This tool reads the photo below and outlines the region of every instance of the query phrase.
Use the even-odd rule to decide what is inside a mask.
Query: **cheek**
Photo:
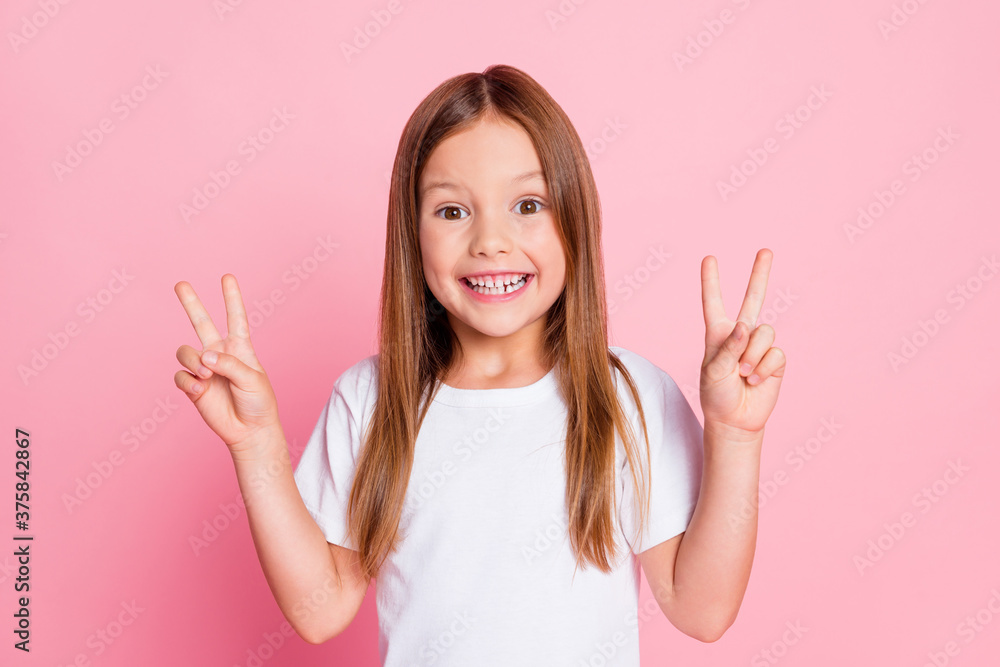
[[[454,269],[454,252],[451,246],[453,242],[444,235],[434,233],[426,228],[420,228],[419,235],[422,273],[426,281],[435,293],[439,293],[441,289],[446,289],[451,280],[452,273]]]
[[[434,238],[433,234],[429,232],[427,226],[421,225],[418,231],[418,239],[422,266],[425,277],[429,274],[433,273],[436,262],[436,254],[435,249],[440,249],[440,241]]]
[[[538,250],[538,255],[544,263],[544,267],[548,272],[551,278],[557,279],[565,276],[565,257],[561,240],[554,222],[550,220],[550,224],[540,231],[534,240],[534,245]]]
[[[561,252],[557,254],[552,255],[549,261],[549,275],[548,288],[556,292],[560,292],[565,285],[566,277],[565,260]]]

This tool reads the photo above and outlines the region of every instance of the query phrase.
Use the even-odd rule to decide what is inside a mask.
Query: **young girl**
[[[392,173],[377,354],[360,360],[338,378],[294,473],[270,383],[251,346],[245,310],[235,276],[223,275],[229,334],[223,339],[188,282],[174,286],[203,347],[180,346],[176,382],[231,451],[262,570],[284,615],[304,640],[318,645],[348,627],[375,577],[383,665],[639,665],[638,624],[660,610],[681,631],[704,642],[716,641],[735,620],[748,580],[756,542],[756,496],[764,425],[776,401],[785,362],[769,325],[754,326],[764,297],[772,253],[760,250],[737,321],[725,317],[714,256],[701,262],[706,349],[700,378],[704,428],[669,375],[640,355],[608,343],[599,200],[583,145],[566,114],[537,82],[517,68],[499,65],[448,79],[423,100],[404,127]],[[659,608],[638,610],[640,564]]]

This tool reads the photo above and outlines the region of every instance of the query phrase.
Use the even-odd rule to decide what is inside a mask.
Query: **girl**
[[[250,344],[245,310],[235,276],[222,276],[229,330],[223,339],[188,282],[174,286],[203,347],[180,346],[176,382],[231,451],[261,566],[280,609],[302,638],[317,645],[342,632],[356,615],[372,578],[376,578],[380,655],[383,665],[639,665],[638,624],[657,608],[638,610],[640,564],[662,613],[682,632],[707,643],[718,639],[735,619],[748,581],[756,540],[756,497],[764,424],[775,405],[785,362],[769,325],[754,326],[764,297],[772,253],[760,250],[737,321],[725,317],[714,256],[704,258],[701,271],[707,346],[700,377],[703,428],[670,376],[639,354],[608,344],[599,198],[582,144],[566,114],[537,82],[517,68],[500,65],[448,79],[423,100],[404,127],[392,172],[377,354],[357,362],[338,378],[294,473],[270,383]]]

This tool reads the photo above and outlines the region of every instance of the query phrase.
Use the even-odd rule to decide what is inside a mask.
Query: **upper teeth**
[[[488,287],[495,287],[504,286],[518,282],[528,274],[501,274],[493,276],[469,276],[466,278],[471,284]]]

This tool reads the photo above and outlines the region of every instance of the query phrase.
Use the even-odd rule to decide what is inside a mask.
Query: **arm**
[[[747,438],[706,423],[704,435],[704,464],[699,499],[691,520],[685,532],[639,554],[644,572],[661,610],[674,626],[690,636],[705,642],[713,642],[720,638],[736,619],[748,582],[755,550],[757,530],[757,494],[762,435]]]
[[[273,389],[250,341],[246,312],[235,276],[226,273],[222,279],[227,314],[228,334],[223,338],[195,292],[187,281],[179,281],[174,288],[200,340],[203,350],[184,344],[177,349],[177,359],[185,368],[175,373],[175,383],[193,403],[208,426],[222,439],[232,456],[255,546],[264,574],[278,605],[297,633],[310,643],[320,643],[342,631],[355,616],[367,589],[367,580],[362,579],[356,566],[356,552],[326,542],[320,528],[309,515],[295,481]]]
[[[764,248],[757,254],[744,300],[736,321],[727,319],[722,300],[716,261],[711,255],[702,260],[702,295],[706,336],[706,350],[701,369],[700,398],[705,420],[703,441],[704,459],[700,496],[686,532],[640,554],[641,563],[661,609],[678,629],[703,641],[715,641],[732,625],[739,611],[748,581],[756,545],[759,468],[765,423],[775,406],[786,363],[783,351],[772,345],[775,335],[773,326],[755,324],[764,298],[772,253]]]
[[[263,572],[274,597],[286,619],[303,639],[312,644],[319,644],[343,631],[355,617],[366,594],[369,582],[357,566],[357,552],[327,542],[321,530],[306,509],[293,477],[293,470],[284,435],[279,431],[232,458],[246,507],[250,529]]]

